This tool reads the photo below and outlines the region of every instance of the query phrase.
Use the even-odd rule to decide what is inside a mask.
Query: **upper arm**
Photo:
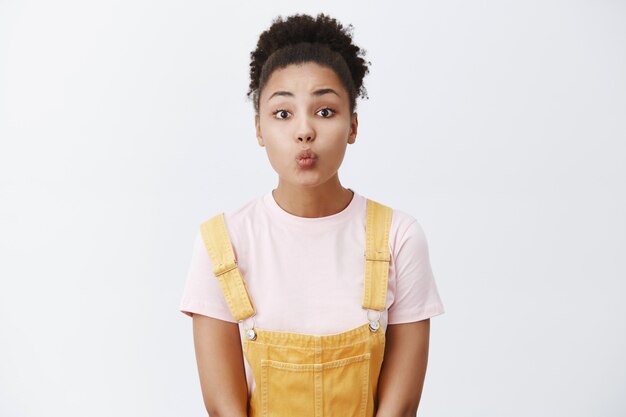
[[[430,324],[430,318],[414,322],[388,325],[386,333],[385,353],[378,385],[378,416],[400,416],[409,415],[414,416],[418,407],[424,382],[428,359]]]
[[[215,318],[237,324],[237,322],[232,315],[221,288],[219,282],[214,273],[212,262],[200,231],[196,233],[191,260],[189,265],[183,293],[180,303],[179,310],[192,318],[196,313],[201,315]]]
[[[399,236],[394,246],[394,253],[392,257],[394,277],[390,282],[391,289],[395,294],[394,299],[388,310],[388,324],[396,324],[421,321],[443,313],[444,309],[430,263],[428,243],[423,228],[414,218],[408,217],[411,223],[404,222]]]
[[[210,415],[247,416],[247,386],[241,342],[238,324],[198,314],[193,314],[193,327],[194,345],[203,398],[206,409]]]

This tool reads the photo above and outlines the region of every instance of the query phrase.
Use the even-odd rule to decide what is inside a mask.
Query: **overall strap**
[[[389,237],[393,209],[367,198],[366,219],[365,283],[362,304],[363,308],[381,311],[385,309],[386,303],[389,267],[390,260]]]
[[[219,282],[220,286],[228,305],[230,312],[237,321],[243,320],[255,314],[255,308],[248,292],[242,275],[238,267],[224,218],[224,213],[220,213],[205,221],[200,226],[202,236],[213,265],[213,271]]]

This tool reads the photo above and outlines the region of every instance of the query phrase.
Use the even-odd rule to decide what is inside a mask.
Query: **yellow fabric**
[[[269,331],[255,328],[257,337],[254,341],[244,338],[243,346],[244,354],[254,373],[256,385],[249,402],[249,416],[276,417],[373,417],[377,408],[377,394],[378,380],[384,356],[385,336],[384,331],[371,332],[368,322],[356,328],[335,335],[314,335]]]
[[[255,314],[255,309],[236,261],[224,218],[224,213],[221,213],[200,224],[201,234],[212,262],[214,273],[219,282],[220,286],[232,315],[237,321],[242,320]]]
[[[377,396],[378,380],[384,356],[385,335],[376,319],[371,323],[367,317],[367,309],[381,311],[385,310],[390,256],[388,244],[392,213],[392,209],[367,198],[367,207],[364,291],[362,302],[365,324],[338,334],[319,335],[274,331],[255,328],[249,329],[242,335],[244,355],[253,371],[256,386],[249,401],[248,416],[253,417],[373,417],[377,409]],[[240,322],[255,314],[255,309],[235,260],[222,213],[203,223],[201,231],[219,282],[232,314]]]
[[[383,311],[385,307],[386,301],[390,255],[388,242],[392,215],[392,209],[372,200],[367,199],[366,226],[366,249],[365,256],[366,260],[365,271],[365,289],[363,297],[362,306],[373,310]]]

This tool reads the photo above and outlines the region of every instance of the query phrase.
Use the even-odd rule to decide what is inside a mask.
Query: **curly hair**
[[[366,51],[352,43],[353,25],[344,26],[335,19],[321,13],[315,18],[305,14],[294,14],[285,19],[280,15],[274,19],[271,26],[260,35],[255,50],[250,53],[250,83],[247,96],[252,98],[255,114],[259,115],[259,101],[261,93],[270,76],[275,70],[283,68],[291,64],[314,62],[334,70],[349,94],[351,113],[356,110],[356,97],[368,98],[367,91],[363,84],[363,78],[369,71],[370,62],[364,60]]]

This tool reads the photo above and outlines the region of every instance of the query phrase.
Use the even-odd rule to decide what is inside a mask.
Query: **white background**
[[[626,308],[624,303],[626,270],[626,2],[622,1],[533,1],[308,2],[231,2],[228,6],[206,1],[0,1],[0,415],[4,417],[205,416],[192,343],[191,319],[177,311],[198,224],[211,215],[238,207],[277,186],[277,178],[254,134],[252,103],[247,100],[249,53],[276,15],[325,12],[354,27],[354,41],[366,50],[372,66],[364,81],[371,99],[358,101],[359,133],[355,145],[350,145],[339,176],[344,186],[417,217],[428,236],[431,263],[447,313],[432,319],[430,359],[418,416],[535,417],[625,416],[626,410]]]

